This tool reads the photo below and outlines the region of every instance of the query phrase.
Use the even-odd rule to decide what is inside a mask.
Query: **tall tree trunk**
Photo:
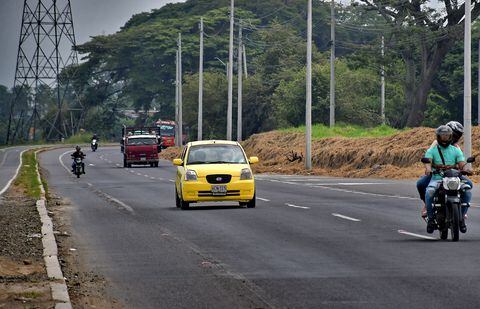
[[[408,127],[416,127],[421,126],[423,121],[425,118],[425,112],[427,108],[427,101],[432,86],[432,82],[442,62],[453,43],[454,42],[448,38],[438,42],[431,48],[427,48],[422,41],[421,56],[421,65],[420,74],[418,79],[414,78],[412,84],[412,74],[415,74],[416,67],[413,63],[413,57],[409,57],[412,53],[404,54],[404,60],[406,64],[407,72],[406,88],[405,92],[406,106],[409,107],[409,113],[405,125]]]

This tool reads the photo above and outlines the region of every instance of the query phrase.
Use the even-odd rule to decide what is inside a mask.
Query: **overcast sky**
[[[118,31],[133,14],[143,12],[147,12],[155,8],[159,8],[168,3],[183,2],[185,0],[71,0],[77,43],[83,43],[89,40],[89,37],[101,34],[109,34]],[[23,6],[23,0],[0,0],[0,84],[11,87],[13,85],[15,70]]]

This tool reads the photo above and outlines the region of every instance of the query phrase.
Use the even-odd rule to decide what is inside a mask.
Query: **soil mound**
[[[312,141],[312,159],[313,171],[307,172],[304,168],[305,146],[305,135],[300,133],[290,133],[275,131],[253,135],[242,144],[248,156],[258,156],[261,162],[253,167],[257,173],[302,174],[347,177],[358,177],[406,179],[415,178],[423,174],[423,166],[419,161],[434,139],[434,129],[428,128],[413,128],[388,137],[378,138],[325,138]],[[480,127],[474,127],[472,133],[473,153],[480,161]],[[162,153],[162,157],[170,160],[179,156],[180,152],[179,148],[169,148]],[[474,164],[475,175],[480,173],[480,164]],[[480,180],[479,176],[474,176],[474,180]]]

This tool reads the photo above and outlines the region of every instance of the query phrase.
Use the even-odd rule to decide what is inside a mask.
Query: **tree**
[[[425,0],[397,1],[373,0],[360,0],[366,4],[367,9],[372,9],[378,11],[391,27],[391,44],[398,50],[405,64],[405,97],[407,109],[402,121],[407,127],[413,127],[421,125],[425,117],[425,112],[427,108],[427,102],[434,77],[447,54],[456,41],[460,40],[463,32],[465,4],[460,4],[455,0],[442,0],[443,8],[434,8]],[[476,19],[480,13],[480,4],[473,1],[472,20]]]

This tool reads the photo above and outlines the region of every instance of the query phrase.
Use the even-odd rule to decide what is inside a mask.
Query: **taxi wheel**
[[[189,208],[190,203],[188,202],[184,202],[186,201],[181,200],[181,209],[184,210],[188,210]]]
[[[253,199],[248,202],[247,202],[246,206],[248,207],[246,208],[255,208],[256,206],[256,194],[254,194]]]
[[[176,207],[179,208],[181,207],[181,202],[179,197],[178,196],[177,190],[175,188],[175,195],[176,203]]]

